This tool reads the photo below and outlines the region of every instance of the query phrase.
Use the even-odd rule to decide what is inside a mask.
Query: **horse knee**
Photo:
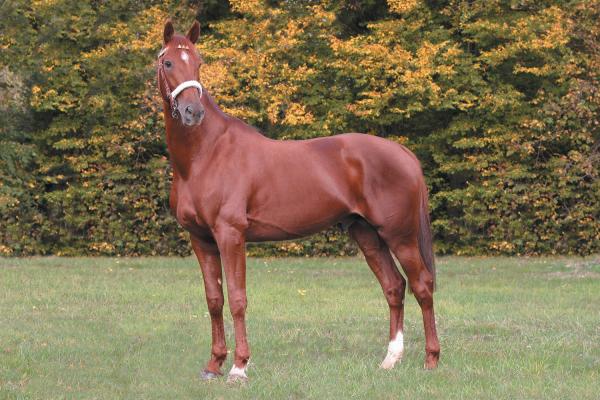
[[[207,302],[209,314],[212,316],[218,316],[222,314],[222,311],[224,303],[224,299],[221,297],[207,297]]]
[[[404,297],[404,285],[397,285],[395,286],[384,289],[384,294],[389,306],[392,307],[400,307],[403,305]]]
[[[247,300],[245,296],[241,297],[237,297],[233,299],[230,300],[230,304],[229,305],[231,313],[233,317],[243,317],[245,313],[247,306]]]
[[[431,285],[418,281],[420,282],[414,283],[416,284],[411,284],[411,289],[417,301],[421,305],[432,305],[433,303],[432,293],[433,283],[429,284]]]

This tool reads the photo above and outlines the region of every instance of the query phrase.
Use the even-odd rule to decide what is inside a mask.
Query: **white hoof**
[[[394,368],[395,364],[402,359],[402,353],[396,354],[388,351],[388,352],[385,358],[381,364],[380,367],[387,370]]]
[[[233,366],[228,375],[227,383],[228,382],[229,383],[242,382],[243,383],[248,381],[248,379],[245,368],[239,368],[234,365]]]
[[[389,342],[387,355],[379,367],[388,370],[393,368],[397,362],[401,360],[403,353],[403,335],[402,331],[398,331],[395,338]]]

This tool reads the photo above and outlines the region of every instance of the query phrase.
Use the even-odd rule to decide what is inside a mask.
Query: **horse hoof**
[[[389,370],[393,369],[396,364],[396,363],[401,362],[402,357],[402,353],[396,353],[388,352],[388,353],[383,361],[380,365],[380,368],[387,370]]]
[[[385,360],[380,364],[380,368],[382,369],[389,370],[393,369],[395,365],[395,361]]]
[[[424,365],[424,369],[429,371],[433,370],[437,368],[437,362],[426,362]]]
[[[204,381],[209,381],[218,378],[220,375],[211,371],[203,370],[200,375],[200,379]]]
[[[437,368],[439,357],[439,355],[432,354],[427,356],[424,364],[424,368],[427,370],[432,370]]]

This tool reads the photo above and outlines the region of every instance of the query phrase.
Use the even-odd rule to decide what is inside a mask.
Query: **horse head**
[[[184,126],[192,126],[201,124],[205,114],[205,110],[201,102],[203,94],[203,88],[199,81],[199,71],[202,61],[195,47],[200,31],[199,22],[195,21],[186,36],[175,34],[172,22],[168,20],[165,24],[163,33],[164,41],[163,47],[158,56],[158,83],[160,92],[170,109],[171,116],[175,119],[179,119]]]

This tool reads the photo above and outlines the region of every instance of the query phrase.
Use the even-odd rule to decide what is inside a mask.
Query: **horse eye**
[[[168,68],[170,68],[172,65],[171,61],[165,61],[165,66]]]

